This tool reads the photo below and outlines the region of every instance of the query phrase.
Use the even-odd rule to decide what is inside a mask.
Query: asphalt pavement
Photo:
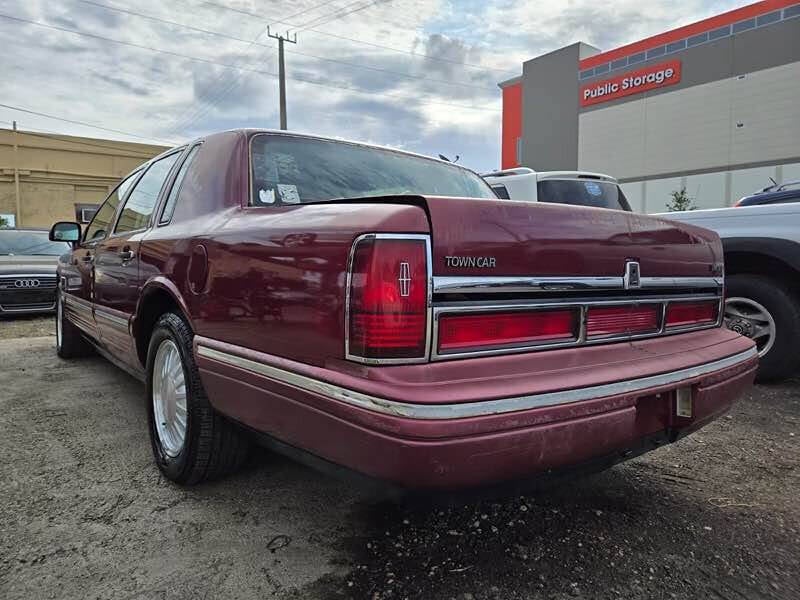
[[[151,460],[142,385],[98,357],[65,362],[55,357],[53,337],[20,338],[2,334],[8,323],[0,322],[0,565],[0,598],[116,598],[426,599],[707,598],[722,600],[800,597],[800,380],[754,388],[724,418],[682,441],[601,473],[521,496],[446,504],[388,500],[260,449],[242,472],[218,482],[182,489],[162,479]],[[29,332],[40,335],[43,325],[37,320]]]

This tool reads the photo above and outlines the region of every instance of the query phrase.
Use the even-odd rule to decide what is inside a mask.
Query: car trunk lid
[[[432,197],[425,199],[431,224],[433,248],[433,274],[439,276],[470,276],[623,277],[627,261],[639,262],[641,277],[710,277],[722,274],[722,249],[717,235],[704,229],[672,221],[622,211],[552,204]]]

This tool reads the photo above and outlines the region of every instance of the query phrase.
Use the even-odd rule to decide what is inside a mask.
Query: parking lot
[[[182,490],[164,480],[152,464],[141,385],[98,357],[65,363],[54,356],[54,337],[42,337],[47,321],[0,322],[0,424],[0,596],[4,598],[418,598],[708,598],[724,600],[800,597],[800,381],[756,388],[741,400],[730,414],[692,437],[606,472],[526,496],[446,505],[392,503],[264,451],[257,452],[242,473],[215,483]]]

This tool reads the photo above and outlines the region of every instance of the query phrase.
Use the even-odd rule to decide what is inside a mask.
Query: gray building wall
[[[579,91],[578,70],[579,60],[597,52],[597,49],[582,43],[577,43],[523,63],[522,90],[523,99],[522,122],[522,137],[520,163],[539,171],[576,169],[578,164],[578,127]]]

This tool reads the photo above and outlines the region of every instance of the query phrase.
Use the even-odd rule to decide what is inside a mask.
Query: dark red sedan
[[[514,480],[568,467],[610,464],[673,440],[719,417],[752,381],[758,357],[751,341],[721,327],[723,256],[718,235],[697,227],[619,211],[561,205],[500,202],[480,176],[458,165],[390,149],[283,132],[244,130],[214,134],[153,159],[121,181],[83,233],[76,223],[56,223],[50,238],[74,243],[69,259],[59,265],[57,353],[67,359],[94,349],[146,382],[152,446],[158,467],[171,480],[188,485],[230,471],[241,463],[253,438],[314,462],[341,466],[402,487],[455,489]]]

